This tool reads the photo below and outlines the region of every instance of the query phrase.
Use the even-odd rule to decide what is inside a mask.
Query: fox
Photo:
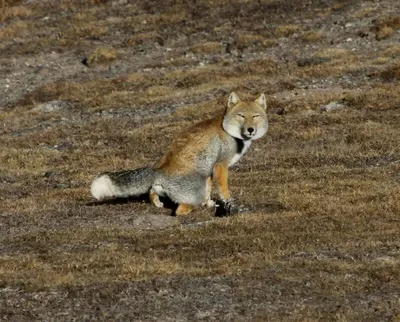
[[[213,118],[205,120],[193,125],[177,135],[170,146],[154,166],[143,167],[133,170],[101,173],[93,181],[90,188],[92,196],[98,200],[140,196],[148,193],[151,202],[158,208],[165,207],[160,198],[166,197],[178,205],[174,213],[179,216],[188,214],[196,207],[202,205],[212,208],[218,206],[211,197],[213,179],[218,187],[220,202],[228,214],[235,212],[236,207],[228,187],[228,169],[237,163],[248,150],[252,142],[263,137],[268,132],[268,125],[266,95],[262,93],[255,101],[241,100],[234,91],[229,96],[224,112]]]

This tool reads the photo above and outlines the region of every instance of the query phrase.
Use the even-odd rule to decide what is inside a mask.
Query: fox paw
[[[234,203],[233,197],[228,199],[222,199],[217,201],[215,206],[216,206],[215,216],[220,217],[232,215],[237,213],[238,211],[238,209]]]
[[[153,202],[156,207],[159,208],[163,208],[164,206],[163,202],[162,202],[159,200],[154,200]]]
[[[204,206],[205,206],[209,208],[212,208],[216,206],[216,202],[210,198],[211,199],[209,199],[201,205]]]

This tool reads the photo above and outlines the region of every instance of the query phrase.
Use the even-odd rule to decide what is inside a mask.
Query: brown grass
[[[377,40],[381,40],[391,37],[394,32],[393,28],[386,26],[382,26],[384,27],[378,28],[380,29],[376,31],[376,38]]]
[[[9,38],[11,38],[17,36],[17,35],[22,36],[26,33],[27,33],[27,29],[29,28],[29,24],[27,22],[21,21],[15,21],[17,22],[11,24],[6,27],[1,29],[0,32],[0,39]]]
[[[380,17],[377,19],[375,21],[374,29],[376,37],[377,40],[381,40],[391,37],[395,30],[396,30],[400,29],[400,16],[396,15],[397,16],[386,16]]]
[[[250,48],[255,46],[259,48],[267,48],[272,47],[276,45],[276,40],[272,38],[267,38],[258,34],[250,33],[242,33],[238,35],[237,35],[234,40],[234,46],[241,51],[245,49]]]
[[[322,36],[322,34],[318,32],[311,31],[307,31],[309,32],[306,32],[301,35],[301,39],[306,42],[315,42],[321,40]]]
[[[399,45],[391,40],[396,39],[398,3],[389,1],[372,9],[360,2],[334,1],[328,10],[324,1],[200,1],[132,2],[63,0],[56,3],[6,1],[7,18],[2,19],[0,66],[10,85],[0,98],[0,320],[122,320],[320,321],[396,321],[400,315],[399,290],[400,267],[399,240],[400,187],[399,120],[400,98]],[[234,89],[243,98],[253,98],[261,92],[267,93],[270,128],[266,137],[256,142],[230,174],[230,189],[238,204],[248,207],[245,212],[226,218],[216,218],[211,210],[199,208],[187,217],[172,217],[170,209],[158,209],[141,199],[94,204],[89,192],[90,182],[97,173],[153,165],[179,131],[192,124],[222,112],[228,93]],[[372,26],[377,34],[390,27],[393,32],[387,39],[347,42],[357,31],[335,23],[348,23]],[[53,113],[32,109],[39,104],[56,100],[69,103]],[[334,101],[345,105],[341,110],[322,113],[320,107]],[[80,63],[85,56],[89,68]],[[325,25],[340,27],[321,28],[321,20]]]
[[[392,58],[396,58],[400,57],[400,45],[396,44],[391,44],[386,48],[385,48],[384,52],[384,56]]]
[[[125,45],[130,46],[134,46],[141,45],[149,43],[154,43],[156,39],[157,35],[157,33],[153,31],[149,31],[151,32],[145,32],[136,34],[130,37],[125,43]]]
[[[367,17],[373,16],[375,9],[371,7],[369,9],[368,7],[359,10],[353,14],[354,17],[359,19]]]
[[[281,37],[287,37],[293,34],[299,30],[299,27],[295,25],[290,24],[286,24],[284,25],[280,25],[276,30],[276,34]]]
[[[88,55],[87,59],[87,63],[89,66],[93,65],[97,63],[103,63],[112,61],[116,59],[118,55],[116,50],[115,49],[107,48],[98,48],[90,54]]]
[[[26,18],[31,16],[35,13],[34,12],[33,10],[25,6],[6,6],[6,3],[2,0],[0,3],[0,21],[3,21],[15,18]]]
[[[204,43],[196,44],[196,45],[190,48],[190,51],[196,54],[219,54],[223,53],[224,47],[222,43],[216,42],[206,42]]]

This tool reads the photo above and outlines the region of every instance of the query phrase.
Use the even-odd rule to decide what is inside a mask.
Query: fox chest
[[[229,163],[229,167],[230,167],[237,163],[241,158],[247,151],[249,148],[251,144],[251,141],[249,140],[245,141],[241,140],[236,140],[236,150],[234,154]]]

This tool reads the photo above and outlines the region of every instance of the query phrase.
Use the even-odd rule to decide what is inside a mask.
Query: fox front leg
[[[235,212],[236,210],[233,199],[229,191],[228,184],[228,166],[222,163],[216,163],[213,170],[213,175],[216,181],[221,199],[217,204],[216,212],[216,216],[229,215]]]
[[[202,206],[207,206],[208,208],[212,208],[215,206],[215,202],[211,199],[212,185],[212,179],[210,175],[206,180],[205,196],[205,200],[202,204]]]

